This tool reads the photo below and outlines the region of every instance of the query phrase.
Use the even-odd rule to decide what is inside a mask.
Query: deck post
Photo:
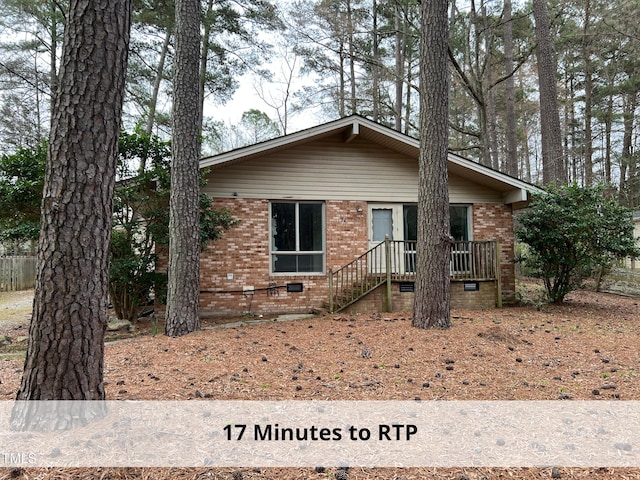
[[[333,270],[331,267],[329,270],[328,282],[329,290],[329,313],[334,313],[334,300],[333,279]]]
[[[385,234],[385,259],[386,281],[386,312],[393,312],[392,301],[391,266],[392,265],[391,258],[391,242],[389,236]]]
[[[502,303],[502,289],[501,274],[500,241],[496,240],[495,244],[496,264],[496,270],[495,274],[496,278],[497,302],[496,303],[497,308],[502,308],[503,304]]]

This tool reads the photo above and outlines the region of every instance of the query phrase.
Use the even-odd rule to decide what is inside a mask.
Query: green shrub
[[[137,317],[139,306],[144,305],[153,297],[156,303],[163,303],[166,299],[167,275],[156,271],[156,246],[168,243],[170,180],[170,145],[156,137],[137,133],[129,134],[123,131],[120,142],[120,176],[128,179],[120,182],[116,189],[114,197],[114,222],[110,249],[111,261],[109,274],[110,282],[110,297],[117,317],[131,320]],[[227,209],[212,209],[212,200],[205,194],[200,195],[200,213],[201,243],[203,247],[210,241],[220,238],[222,232],[238,223]],[[141,172],[136,165],[144,161],[145,169]],[[204,186],[206,172],[201,172],[201,182]]]
[[[523,262],[524,268],[543,279],[548,299],[555,303],[561,303],[566,295],[582,285],[582,281],[596,269],[607,268],[618,258],[640,256],[640,251],[634,241],[631,211],[620,205],[613,199],[606,196],[605,186],[581,187],[573,185],[548,188],[547,193],[534,195],[530,206],[517,217],[515,234],[517,238],[528,246],[528,254],[516,260]]]

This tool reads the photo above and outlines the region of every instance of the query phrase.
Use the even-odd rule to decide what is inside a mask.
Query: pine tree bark
[[[505,104],[505,109],[506,163],[506,170],[507,174],[514,177],[518,177],[517,137],[516,124],[515,101],[515,81],[511,72],[513,72],[513,35],[512,4],[511,0],[504,0],[504,39],[505,73],[509,75],[505,82],[505,91],[506,95]]]
[[[585,125],[584,126],[584,182],[587,187],[593,185],[593,142],[592,115],[593,89],[593,64],[591,56],[591,40],[590,36],[591,10],[590,0],[586,0],[585,5],[585,16],[583,28],[583,45],[582,52],[584,64],[584,101],[585,105],[584,116]]]
[[[115,171],[128,49],[131,14],[131,0],[114,0],[107,2],[92,0],[71,1],[65,34],[58,90],[53,114],[42,206],[42,216],[34,304],[23,376],[17,400],[104,400],[103,367],[104,334],[108,319],[108,269]]]
[[[567,178],[563,155],[562,142],[562,132],[560,126],[559,111],[557,97],[556,72],[556,65],[553,53],[547,9],[546,0],[533,0],[533,11],[535,22],[535,31],[537,43],[536,51],[539,85],[542,147],[543,167],[543,183],[566,184]]]
[[[378,7],[377,0],[373,0],[372,9],[372,45],[373,63],[371,71],[372,79],[372,119],[375,123],[380,121],[380,69],[381,61],[379,51],[378,12]]]
[[[447,169],[449,88],[447,0],[422,1],[422,27],[420,73],[421,96],[420,105],[420,136],[417,258],[414,311],[412,326],[422,328],[450,328],[450,286],[449,271],[451,240],[449,222],[448,173]]]
[[[404,22],[402,16],[402,10],[400,5],[396,3],[395,10],[395,27],[396,31],[395,36],[395,103],[394,110],[395,124],[394,128],[398,131],[402,131],[403,106],[404,73],[405,55]]]
[[[180,336],[200,329],[199,310],[200,235],[199,216],[200,99],[199,88],[200,34],[200,2],[196,0],[177,0],[175,6],[175,48],[174,67],[173,132],[170,205],[168,286],[165,332],[170,337]]]

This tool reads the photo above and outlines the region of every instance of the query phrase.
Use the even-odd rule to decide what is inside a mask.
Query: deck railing
[[[497,241],[467,241],[465,242],[454,242],[451,251],[451,279],[458,280],[493,280],[497,278],[497,262],[498,258],[497,245]]]
[[[395,241],[387,239],[341,268],[329,271],[329,311],[338,311],[354,303],[368,293],[386,282],[389,296],[392,282],[415,281],[416,265],[416,241]],[[451,280],[473,280],[477,281],[494,280],[498,279],[498,246],[496,241],[465,241],[463,242],[454,242],[451,249],[450,276]]]

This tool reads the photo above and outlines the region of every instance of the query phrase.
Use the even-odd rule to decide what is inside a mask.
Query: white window
[[[270,215],[271,221],[271,272],[276,273],[324,273],[324,243],[325,233],[324,204],[320,202],[272,202]]]
[[[461,205],[450,205],[449,211],[450,213],[450,232],[455,242],[466,242],[471,240],[470,215],[471,210],[469,206]]]

